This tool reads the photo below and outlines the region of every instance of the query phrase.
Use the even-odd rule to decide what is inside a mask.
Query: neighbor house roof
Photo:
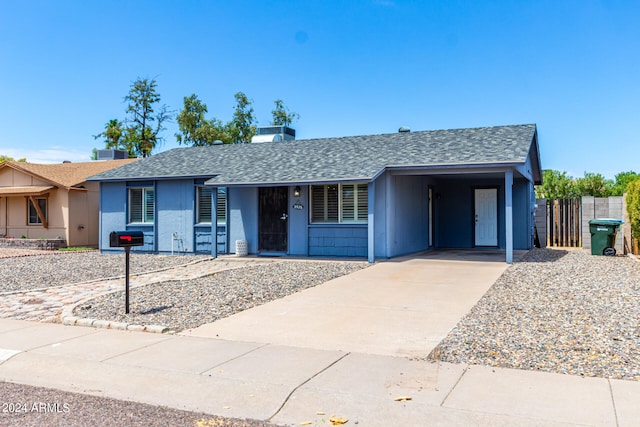
[[[55,186],[70,189],[78,186],[87,181],[87,177],[134,162],[139,159],[122,159],[120,160],[94,161],[89,162],[46,164],[40,164],[10,161],[0,164],[0,168],[4,167],[8,167],[25,173],[34,176]]]
[[[403,132],[389,134],[286,141],[282,142],[240,145],[221,145],[205,147],[179,148],[163,152],[135,163],[98,174],[89,180],[103,181],[158,179],[170,179],[192,177],[206,177],[211,179],[206,183],[219,186],[246,185],[275,185],[280,184],[362,180],[371,181],[388,168],[441,168],[451,166],[479,167],[517,165],[524,165],[531,152],[536,162],[533,173],[535,180],[539,180],[540,170],[536,128],[534,124],[431,131]]]

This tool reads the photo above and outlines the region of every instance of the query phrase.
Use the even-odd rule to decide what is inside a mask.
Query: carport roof
[[[535,124],[460,129],[395,133],[388,134],[286,141],[282,142],[238,145],[223,145],[172,149],[127,165],[95,175],[89,180],[98,181],[112,181],[191,178],[210,178],[206,183],[218,186],[251,185],[277,185],[281,184],[347,181],[371,181],[387,168],[438,167],[456,166],[477,168],[486,166],[507,165],[515,166],[525,164],[530,154],[533,159],[533,177],[538,182],[541,174]]]

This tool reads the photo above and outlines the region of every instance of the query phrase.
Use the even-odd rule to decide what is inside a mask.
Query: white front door
[[[497,189],[475,189],[475,246],[498,246],[497,229],[498,222],[497,220]]]

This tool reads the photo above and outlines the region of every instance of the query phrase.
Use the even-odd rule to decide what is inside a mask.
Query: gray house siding
[[[299,197],[294,197],[294,192],[295,186],[289,187],[289,208],[288,212],[289,238],[288,240],[289,244],[288,254],[296,256],[305,256],[309,254],[309,230],[308,226],[309,218],[309,209],[310,205],[308,197],[308,186],[300,186],[300,193]],[[297,209],[293,207],[295,205],[303,208]]]
[[[428,190],[429,184],[433,182],[431,178],[425,176],[405,175],[406,176],[386,174],[384,178],[386,182],[387,196],[386,212],[387,222],[387,247],[385,257],[392,257],[422,251],[428,249]]]
[[[186,180],[158,181],[156,185],[155,205],[156,227],[157,251],[162,253],[181,252],[194,252],[195,248],[194,240],[195,204],[195,187],[193,179]]]
[[[435,248],[474,248],[474,188],[498,188],[498,248],[505,249],[504,194],[504,181],[500,179],[467,179],[462,176],[441,178],[415,175],[393,175],[385,172],[376,180],[374,204],[374,249],[376,258],[388,258],[427,250],[429,241],[428,188],[433,188],[434,230],[433,242]],[[122,182],[101,184],[101,249],[110,252],[108,237],[110,231],[123,229],[144,231],[145,245],[133,250],[163,253],[211,253],[214,242],[211,225],[195,224],[195,185],[193,180],[154,181],[156,204],[155,222],[149,225],[127,224],[127,190],[133,185]],[[289,231],[287,255],[316,256],[366,257],[368,252],[368,224],[309,224],[309,186],[302,185],[299,197],[294,197],[294,186],[289,186],[288,232]],[[228,244],[229,253],[235,253],[235,240],[247,240],[250,254],[258,253],[258,189],[254,187],[234,187],[228,189],[228,202],[229,210],[226,235],[216,236],[223,246]],[[518,178],[513,185],[513,231],[515,249],[527,249],[531,247],[532,229],[531,205],[532,183]],[[294,209],[293,204],[302,205],[302,209]],[[219,245],[220,254],[227,251]]]
[[[258,189],[255,187],[233,187],[228,189],[229,204],[228,233],[229,245],[230,253],[235,253],[235,243],[238,239],[248,241],[249,253],[254,254],[258,252]]]
[[[125,214],[126,210],[127,191],[125,182],[102,182],[100,185],[100,212],[99,216],[100,228],[99,245],[100,249],[104,251],[109,249],[109,234],[111,231],[126,230],[126,218]]]

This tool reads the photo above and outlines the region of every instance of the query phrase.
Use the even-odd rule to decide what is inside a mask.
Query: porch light
[[[300,197],[300,195],[301,191],[300,186],[296,186],[294,189],[294,197]]]

